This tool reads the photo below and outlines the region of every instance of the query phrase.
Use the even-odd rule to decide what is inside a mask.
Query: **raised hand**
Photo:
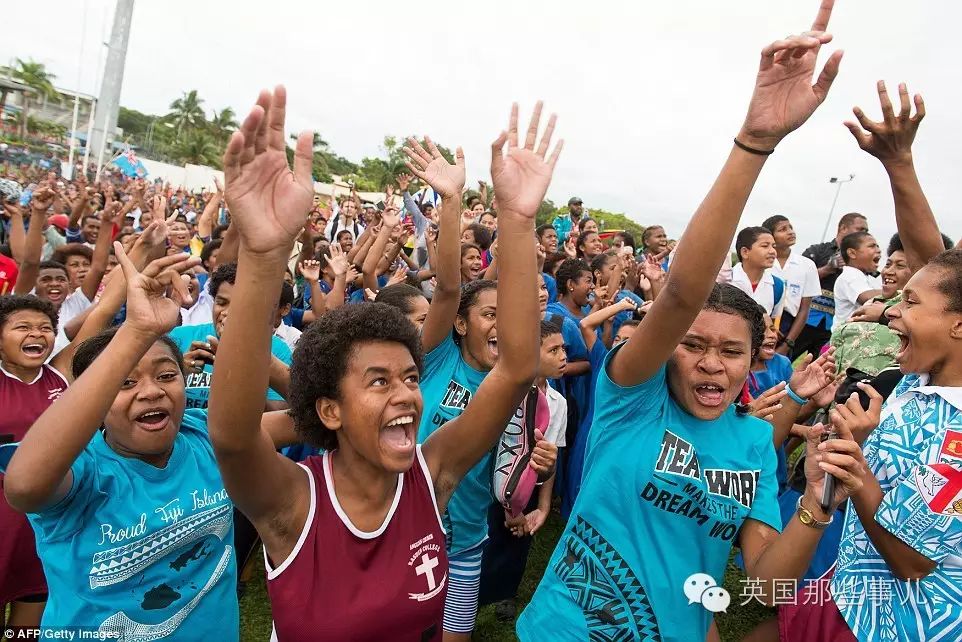
[[[161,195],[155,195],[152,200],[151,205],[151,209],[157,221],[158,220],[163,220],[167,218],[167,211],[168,199]]]
[[[399,189],[403,192],[407,192],[411,181],[413,178],[412,174],[403,173],[397,176],[397,181]]]
[[[407,278],[407,269],[406,265],[400,265],[395,271],[389,279],[385,287],[400,284],[405,282]]]
[[[780,383],[761,394],[749,404],[749,411],[752,416],[768,421],[772,421],[776,412],[782,408],[781,400],[787,395],[784,381]]]
[[[298,267],[301,274],[308,282],[317,282],[320,278],[320,263],[315,260],[307,260],[301,262]]]
[[[158,336],[166,333],[176,325],[180,317],[181,306],[191,302],[187,283],[181,278],[181,274],[200,264],[200,259],[181,253],[160,258],[148,264],[142,272],[138,271],[127,255],[120,242],[114,242],[114,251],[122,270],[127,283],[127,299],[125,324],[147,335]]]
[[[465,182],[465,166],[463,150],[459,147],[455,151],[455,165],[447,162],[431,139],[426,136],[425,140],[428,150],[424,149],[415,139],[409,137],[403,151],[409,158],[405,163],[406,167],[416,176],[430,185],[443,198],[460,198],[461,192]]]
[[[879,122],[871,121],[860,107],[852,109],[859,123],[846,120],[845,125],[851,132],[860,148],[880,160],[883,164],[896,163],[910,163],[912,159],[911,148],[920,123],[925,115],[925,107],[921,94],[914,95],[916,114],[912,117],[909,94],[905,83],[899,83],[900,111],[896,116],[884,82],[880,80],[877,85],[883,120]]]
[[[122,208],[121,203],[116,201],[112,201],[107,205],[106,205],[100,215],[101,225],[105,231],[107,230],[109,225],[112,225],[115,221]]]
[[[351,264],[343,250],[338,243],[330,246],[330,255],[328,259],[328,263],[334,273],[335,277],[348,274]]]
[[[742,129],[738,136],[739,142],[761,150],[773,150],[780,140],[803,124],[825,99],[838,72],[842,54],[840,50],[831,54],[814,84],[811,84],[820,47],[832,40],[832,36],[826,32],[835,0],[822,0],[820,8],[810,31],[773,42],[762,50],[755,88]]]
[[[161,247],[166,244],[168,236],[168,228],[165,219],[155,219],[145,228],[140,236],[140,241],[149,249]]]
[[[502,132],[492,146],[491,175],[499,206],[499,215],[504,213],[521,215],[526,218],[533,219],[542,203],[563,146],[564,140],[559,140],[550,156],[545,160],[557,119],[555,114],[551,115],[540,143],[536,145],[543,102],[537,101],[523,145],[519,148],[518,127],[518,103],[512,105],[508,129]],[[507,142],[507,153],[504,148]]]
[[[667,274],[661,264],[668,252],[667,250],[656,255],[645,255],[644,259],[639,262],[639,268],[643,277],[647,279],[651,282],[659,282],[667,279]]]
[[[34,215],[39,214],[45,214],[53,204],[56,194],[52,189],[46,186],[41,186],[34,192],[30,202],[31,211]]]
[[[255,105],[239,130],[233,133],[224,155],[224,167],[226,187],[225,198],[232,215],[232,223],[237,226],[242,248],[257,254],[287,254],[304,226],[313,203],[313,184],[311,173],[313,135],[304,131],[298,136],[295,150],[293,172],[288,165],[284,135],[286,92],[283,86],[277,86],[274,92],[262,91]]]
[[[835,396],[841,384],[846,377],[845,373],[841,373],[828,385],[811,397],[811,401],[819,408],[828,408],[834,402]]]
[[[397,208],[388,206],[381,214],[382,229],[388,229],[393,231],[400,223],[400,214]]]
[[[813,361],[810,353],[797,365],[789,382],[792,391],[803,398],[808,399],[815,395],[821,390],[834,382],[835,372],[834,347],[830,349]]]

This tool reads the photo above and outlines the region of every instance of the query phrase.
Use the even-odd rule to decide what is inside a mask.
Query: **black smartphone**
[[[820,500],[820,504],[823,510],[827,513],[830,509],[836,486],[836,479],[831,474],[826,474],[822,494]],[[823,442],[836,438],[836,434],[833,432],[827,432],[822,435],[821,441]]]
[[[375,205],[376,209],[382,213],[385,209],[385,203],[382,201],[378,201]]]

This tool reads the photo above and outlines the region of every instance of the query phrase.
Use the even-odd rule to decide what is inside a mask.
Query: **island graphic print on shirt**
[[[95,591],[122,591],[124,596],[117,603],[129,605],[99,623],[102,633],[119,633],[124,641],[146,641],[164,638],[174,633],[217,583],[232,575],[232,505],[223,489],[213,492],[203,489],[186,492],[165,504],[141,513],[138,521],[123,526],[110,523],[101,524],[98,551],[92,557],[88,575],[89,587]]]

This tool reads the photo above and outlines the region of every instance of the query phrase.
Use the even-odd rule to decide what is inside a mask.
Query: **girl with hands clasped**
[[[774,42],[763,49],[756,84],[745,121],[720,174],[679,243],[668,281],[631,337],[608,354],[598,378],[594,419],[587,445],[582,487],[566,528],[536,594],[518,622],[517,631],[521,640],[650,639],[689,641],[706,639],[713,611],[729,606],[717,592],[703,598],[709,587],[721,584],[732,544],[741,546],[748,576],[761,580],[760,599],[770,603],[774,596],[771,580],[801,576],[829,518],[821,509],[817,479],[809,483],[795,519],[781,533],[771,425],[734,408],[765,334],[762,312],[750,297],[732,286],[715,284],[716,275],[730,246],[744,205],[768,156],[784,137],[803,124],[824,100],[838,70],[842,52],[833,53],[812,85],[819,48],[833,38],[825,32],[834,3],[824,0],[810,32]],[[858,461],[842,452],[823,463],[856,475]],[[840,484],[833,502],[840,501],[854,486]]]
[[[113,246],[123,272],[115,274],[100,305],[127,282],[126,322],[84,342],[77,348],[72,367],[76,381],[36,421],[15,452],[6,472],[3,488],[12,507],[29,514],[50,590],[43,622],[56,627],[99,627],[102,633],[135,632],[145,638],[180,637],[238,639],[238,617],[231,505],[217,470],[203,418],[185,412],[185,382],[180,351],[164,334],[177,324],[181,304],[190,298],[182,275],[200,262],[184,253],[157,259],[140,273],[117,242]]]
[[[516,277],[499,285],[498,297],[506,310],[499,338],[504,353],[473,395],[452,388],[448,404],[464,406],[459,414],[437,424],[421,446],[416,443],[418,425],[427,409],[420,388],[422,353],[416,329],[396,308],[376,303],[338,308],[317,321],[300,337],[291,367],[291,414],[301,436],[328,451],[299,465],[278,455],[260,424],[261,405],[253,401],[266,390],[271,330],[269,322],[291,248],[312,207],[311,135],[303,132],[297,142],[292,172],[286,161],[284,132],[286,91],[280,87],[262,94],[225,152],[226,199],[241,240],[232,319],[222,336],[209,409],[212,442],[230,497],[254,524],[263,541],[276,637],[281,640],[441,640],[442,610],[451,576],[441,518],[459,482],[489,451],[534,380],[538,362],[538,323],[535,252],[531,242],[536,211],[544,196],[560,149],[545,161],[546,140],[536,153],[537,114],[524,147],[518,145],[517,108],[513,109],[510,127],[492,147],[492,177],[500,200],[499,225],[504,236],[506,268]]]

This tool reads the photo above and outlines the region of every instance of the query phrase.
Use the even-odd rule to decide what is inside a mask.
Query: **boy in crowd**
[[[845,236],[842,240],[840,248],[845,264],[834,285],[835,312],[833,329],[846,322],[861,305],[882,293],[881,280],[878,273],[878,266],[881,256],[881,251],[874,237],[866,232],[856,232]]]
[[[497,603],[496,614],[500,621],[513,621],[517,611],[516,599],[532,542],[532,537],[544,524],[550,512],[555,475],[553,470],[547,479],[541,481],[523,513],[511,519],[499,503],[493,503],[489,510],[489,538],[482,561],[479,604]],[[544,441],[555,450],[566,447],[567,403],[563,395],[546,384],[549,379],[558,379],[563,376],[567,365],[567,359],[560,322],[541,320],[541,349],[538,376],[534,383],[547,398],[549,410],[548,428],[532,455],[539,457]]]
[[[792,250],[796,242],[796,234],[789,219],[781,215],[774,215],[765,220],[760,226],[770,231],[775,240],[776,260],[771,269],[773,275],[783,279],[786,285],[783,310],[779,329],[783,337],[776,350],[780,354],[792,359],[797,358],[796,345],[808,327],[807,322],[813,299],[821,294],[821,288],[817,266],[812,260]]]
[[[846,235],[856,232],[868,232],[868,221],[863,214],[852,212],[842,216],[838,224],[837,236],[834,240],[810,246],[802,255],[815,263],[820,281],[821,295],[813,298],[806,328],[795,342],[795,355],[808,351],[817,354],[830,338],[835,310],[834,285],[844,265],[844,261],[840,252],[840,244]]]

